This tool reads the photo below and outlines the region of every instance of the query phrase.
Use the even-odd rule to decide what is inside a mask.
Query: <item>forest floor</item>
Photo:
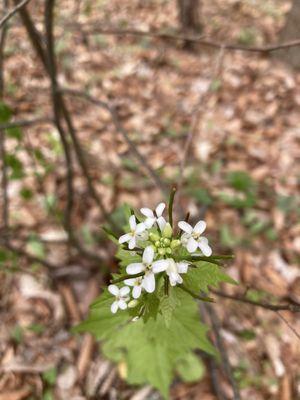
[[[177,20],[175,1],[154,0],[92,1],[78,2],[62,0],[56,10],[55,31],[60,83],[67,88],[87,92],[97,99],[111,102],[118,110],[123,125],[147,162],[168,185],[178,182],[184,150],[196,109],[200,118],[191,141],[184,171],[180,207],[190,211],[194,220],[205,212],[210,241],[216,253],[234,253],[235,259],[227,265],[227,273],[241,283],[237,288],[225,287],[227,293],[246,293],[251,300],[300,303],[300,198],[299,194],[300,128],[300,75],[275,57],[239,51],[219,51],[199,46],[187,51],[179,41],[125,35],[111,35],[92,32],[94,28],[133,29],[176,32]],[[11,130],[5,144],[9,155],[9,184],[8,189],[12,240],[33,256],[47,259],[51,264],[50,269],[27,258],[1,251],[2,264],[13,269],[14,273],[0,272],[0,400],[41,399],[159,399],[159,395],[148,387],[140,389],[128,387],[120,377],[119,369],[103,358],[98,346],[90,335],[74,336],[69,330],[86,316],[90,304],[108,278],[104,268],[115,271],[114,247],[106,242],[101,229],[104,219],[88,193],[84,179],[76,165],[73,226],[85,246],[106,260],[96,268],[90,268],[90,261],[67,246],[66,235],[59,221],[66,202],[65,168],[58,134],[51,124],[45,122],[25,128]],[[214,306],[222,327],[221,334],[243,400],[262,399],[294,400],[300,397],[300,325],[299,314],[286,311],[276,312],[220,298]],[[109,213],[117,220],[119,208],[125,201],[135,207],[156,205],[162,198],[162,194],[132,155],[131,149],[114,127],[109,114],[97,106],[73,95],[66,96],[95,187]],[[290,2],[272,1],[203,0],[204,34],[216,40],[249,45],[276,43]],[[51,111],[49,80],[30,44],[20,20],[17,16],[9,29],[5,55],[5,101],[12,109],[15,120],[50,117]],[[175,381],[171,389],[171,400],[216,399],[208,365],[201,381],[191,384]],[[28,8],[38,28],[42,31],[43,17],[42,2],[32,1]],[[226,375],[219,366],[219,384],[227,399],[232,397],[232,388]]]

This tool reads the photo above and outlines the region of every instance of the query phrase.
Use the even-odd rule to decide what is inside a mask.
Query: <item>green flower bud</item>
[[[155,243],[156,248],[157,247],[160,247],[161,244],[159,240],[158,239]]]
[[[165,226],[164,231],[163,229],[162,236],[165,238],[170,238],[172,237],[172,233],[173,233],[171,225],[168,222]]]
[[[166,238],[164,238],[163,241],[164,244],[168,246],[168,244],[169,246],[171,242],[170,239]]]
[[[128,308],[133,308],[137,306],[139,302],[137,301],[139,300],[133,299],[135,300],[131,300],[128,304]]]
[[[160,238],[160,236],[159,235],[152,232],[149,234],[149,239],[154,242],[158,241]]]
[[[167,249],[166,247],[166,252],[168,255],[172,254],[172,250],[169,246]]]
[[[159,254],[163,256],[164,254],[165,256],[166,250],[165,248],[164,248],[159,248],[158,251]]]
[[[175,249],[176,247],[180,246],[181,243],[180,240],[176,239],[174,240],[172,240],[171,245],[170,245],[172,249]]]

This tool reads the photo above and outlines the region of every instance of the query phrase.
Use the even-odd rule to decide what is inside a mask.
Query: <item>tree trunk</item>
[[[300,0],[293,0],[292,8],[288,14],[285,25],[282,30],[279,37],[279,42],[283,42],[292,40],[300,38]],[[292,66],[296,68],[300,68],[300,47],[291,47],[293,48],[283,49],[279,50],[274,53],[275,57],[276,57],[288,63]]]
[[[200,0],[177,0],[178,14],[179,23],[182,30],[186,33],[200,33],[202,30],[202,25],[200,21]]]

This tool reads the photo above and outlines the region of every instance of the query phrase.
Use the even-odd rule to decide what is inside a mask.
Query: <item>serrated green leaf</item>
[[[184,277],[184,281],[186,286],[197,293],[201,291],[208,293],[209,289],[208,286],[218,287],[221,282],[224,282],[233,284],[237,284],[236,281],[222,271],[220,267],[217,265],[202,261],[195,262],[195,265],[197,265],[197,268],[191,269],[189,271]]]
[[[126,250],[121,247],[119,247],[116,254],[116,258],[120,261],[119,264],[123,269],[121,267],[121,272],[125,269],[126,265],[127,266],[131,263],[140,262],[141,260],[141,256],[140,256],[133,251]]]
[[[169,327],[172,319],[173,313],[178,306],[180,306],[181,302],[178,296],[177,295],[177,291],[175,288],[171,287],[169,289],[169,294],[167,295],[163,295],[160,300],[159,309],[164,319],[166,326]]]
[[[90,316],[87,320],[73,330],[77,332],[89,331],[104,342],[102,348],[105,355],[114,361],[124,361],[127,367],[127,379],[129,383],[136,384],[148,383],[159,390],[168,399],[168,390],[176,369],[178,360],[182,360],[195,349],[199,349],[215,355],[216,353],[214,348],[206,337],[207,327],[200,322],[197,303],[188,295],[177,288],[174,288],[177,297],[181,303],[180,307],[175,307],[168,328],[166,325],[164,316],[158,313],[156,318],[149,318],[146,323],[142,318],[135,322],[131,321],[130,311],[121,311],[114,315],[109,311],[113,299],[107,291],[94,303]]]
[[[203,363],[199,357],[192,353],[188,353],[183,359],[179,360],[179,361],[177,365],[177,371],[179,375],[184,382],[195,382],[201,379],[203,376],[205,372],[205,367]]]

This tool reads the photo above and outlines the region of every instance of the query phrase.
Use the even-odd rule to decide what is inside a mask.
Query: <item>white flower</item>
[[[175,262],[174,259],[170,258],[164,261],[167,261],[166,265],[161,265],[158,272],[161,272],[165,271],[169,278],[169,279],[171,286],[175,286],[177,283],[179,284],[183,283],[183,278],[179,275],[187,272],[189,265],[189,263],[185,261]]]
[[[142,259],[142,263],[134,263],[127,265],[126,272],[131,275],[137,274],[145,271],[145,275],[143,277],[141,285],[148,293],[152,293],[155,289],[155,278],[154,274],[160,272],[162,267],[168,264],[166,260],[158,260],[153,262],[154,256],[154,250],[152,246],[147,246],[143,253]]]
[[[142,290],[142,277],[136,277],[138,278],[133,278],[125,280],[124,283],[129,286],[133,287],[132,291],[132,295],[134,299],[138,299],[140,297]]]
[[[148,208],[141,208],[140,210],[143,215],[147,217],[144,223],[146,225],[147,229],[150,229],[154,224],[156,222],[162,232],[166,224],[166,220],[162,216],[164,210],[166,206],[165,203],[161,203],[156,207],[155,212],[152,210]]]
[[[131,289],[127,286],[125,286],[120,289],[115,285],[109,285],[108,287],[108,291],[116,297],[116,300],[112,303],[111,307],[111,311],[112,313],[116,313],[118,309],[125,310],[127,307],[127,303],[129,299],[128,295]]]
[[[128,248],[131,250],[135,248],[137,243],[137,240],[142,237],[143,232],[146,230],[146,225],[143,223],[136,224],[136,219],[134,215],[131,215],[129,219],[130,232],[123,235],[119,238],[119,243],[122,244],[126,242],[128,242]]]
[[[185,221],[180,221],[178,224],[179,228],[184,231],[184,233],[181,238],[182,244],[186,246],[187,250],[191,253],[195,252],[198,247],[205,256],[211,256],[212,250],[208,243],[208,239],[200,235],[206,230],[206,225],[205,221],[200,221],[193,227]]]

